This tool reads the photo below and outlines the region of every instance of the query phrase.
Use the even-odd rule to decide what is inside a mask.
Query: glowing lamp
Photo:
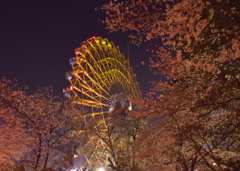
[[[66,75],[65,75],[67,80],[71,80],[73,77],[72,73],[71,72],[67,72]]]
[[[69,62],[71,66],[75,65],[76,64],[75,59],[75,58],[71,59],[70,58]]]
[[[101,168],[97,169],[97,171],[105,171],[105,169],[104,168]]]
[[[63,89],[63,93],[64,97],[69,97],[71,92],[71,90],[70,92],[68,87],[67,89]]]
[[[98,43],[101,41],[99,39],[95,39],[95,42]]]
[[[82,44],[81,47],[85,48],[86,46],[86,44]]]
[[[75,50],[75,55],[80,55],[80,51],[78,49],[76,52]]]

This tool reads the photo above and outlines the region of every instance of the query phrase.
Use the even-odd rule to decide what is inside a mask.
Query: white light
[[[132,102],[130,100],[130,106],[128,106],[128,110],[131,111],[132,109]]]
[[[104,168],[100,168],[96,171],[105,171],[105,169]]]
[[[109,112],[113,112],[114,108],[112,107],[110,107],[109,110]]]

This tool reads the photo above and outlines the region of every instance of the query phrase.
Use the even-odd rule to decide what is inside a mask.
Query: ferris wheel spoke
[[[105,98],[107,101],[107,98],[105,97],[100,93],[102,91],[98,91],[93,88],[93,84],[94,85],[99,88],[100,87],[101,87],[100,90],[103,90],[103,87],[89,76],[90,75],[86,74],[89,79],[91,79],[88,81],[92,84],[91,85],[84,80],[84,77],[81,77],[78,75],[75,76],[80,80],[81,84],[80,87],[81,85],[81,89],[80,89],[76,87],[74,88],[77,90],[88,96],[89,95],[85,93],[87,92],[84,90],[86,90],[97,95],[98,97]],[[104,91],[106,93],[107,93],[105,89]]]
[[[109,106],[106,104],[104,104],[100,102],[96,102],[91,100],[81,99],[81,101],[77,103],[85,106],[95,107],[96,108],[100,108],[102,106]]]
[[[124,67],[124,63],[127,64],[123,61],[120,61],[116,59],[108,57],[103,59],[102,59],[97,62],[97,65],[99,65],[103,67],[106,67],[114,69],[118,68],[120,70],[126,75],[128,75],[128,69],[127,69],[125,65]],[[106,66],[106,65],[110,65],[111,66]]]
[[[90,65],[89,63],[86,64],[89,66],[90,70],[90,72],[85,71],[81,66],[81,71],[78,73],[82,73],[82,77],[78,77],[80,76],[78,75],[75,76],[79,78],[79,79],[83,81],[83,83],[87,84],[85,79],[83,78],[88,78],[87,80],[93,85],[99,89],[100,90],[106,93],[108,93],[106,89],[107,86],[108,88],[108,82],[107,80],[103,80],[103,78],[101,78],[99,73],[91,66]],[[97,79],[98,79],[98,81],[94,81]],[[92,75],[92,76],[90,75],[91,73]]]

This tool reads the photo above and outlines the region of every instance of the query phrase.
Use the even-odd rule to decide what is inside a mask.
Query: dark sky
[[[118,32],[109,34],[104,25],[98,19],[103,19],[104,14],[99,11],[94,11],[95,7],[101,6],[107,0],[5,0],[0,2],[0,77],[6,76],[6,78],[12,80],[17,78],[19,85],[27,85],[31,91],[35,91],[37,87],[52,86],[56,95],[61,96],[62,89],[70,85],[65,78],[65,73],[71,70],[68,60],[74,56],[74,49],[79,46],[81,42],[93,36],[99,36],[114,42],[115,45],[119,45],[122,52],[127,56],[127,33]],[[149,88],[148,84],[150,73],[147,68],[140,63],[148,60],[149,55],[141,48],[131,45],[130,48],[130,61],[135,73],[137,74],[137,79],[140,84],[141,90],[145,93]]]

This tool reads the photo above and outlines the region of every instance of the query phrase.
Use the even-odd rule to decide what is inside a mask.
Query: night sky
[[[65,73],[71,70],[69,63],[69,59],[75,56],[74,49],[78,47],[81,42],[93,36],[99,36],[113,42],[116,46],[119,45],[122,52],[127,56],[127,34],[122,32],[110,33],[105,29],[105,25],[98,20],[104,18],[104,14],[100,11],[96,11],[95,8],[100,6],[106,2],[106,0],[19,0],[5,0],[0,2],[0,57],[1,61],[0,66],[0,77],[5,76],[9,80],[17,79],[19,86],[27,85],[31,94],[37,87],[52,86],[54,90],[55,95],[62,96],[62,89],[67,87],[71,84],[65,79]],[[137,79],[144,94],[148,91],[149,87],[148,81],[150,80],[150,71],[146,65],[142,65],[142,61],[147,62],[150,55],[142,49],[130,44],[130,62],[133,69],[137,75]]]

